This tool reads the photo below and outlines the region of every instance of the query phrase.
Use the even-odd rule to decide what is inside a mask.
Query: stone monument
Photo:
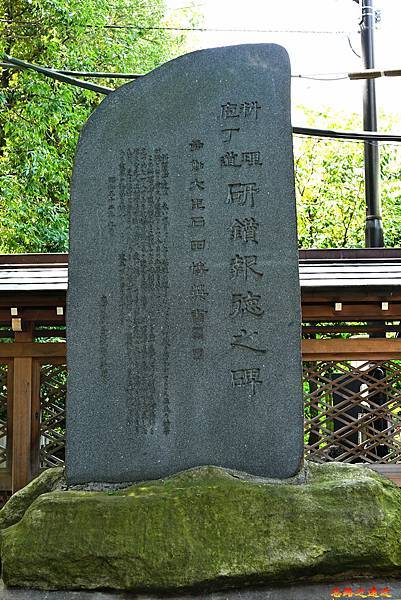
[[[68,397],[67,482],[62,468],[49,469],[11,498],[0,514],[0,554],[3,580],[7,586],[56,590],[127,590],[148,598],[210,598],[255,598],[276,597],[312,598],[321,592],[309,588],[277,589],[279,584],[337,580],[325,589],[333,595],[362,594],[391,597],[391,588],[386,582],[361,585],[359,577],[401,577],[401,491],[394,483],[365,467],[346,464],[306,464],[301,470],[303,443],[299,291],[289,101],[289,63],[284,49],[271,45],[248,45],[200,51],[174,60],[141,79],[112,92],[86,124],[80,139],[73,180],[68,318]]]
[[[209,49],[182,56],[110,94],[89,119],[80,136],[72,183],[68,316],[67,479],[71,483],[98,481],[120,482],[163,477],[191,467],[212,464],[260,476],[286,478],[300,470],[303,450],[303,423],[300,344],[300,310],[290,106],[290,64],[285,50],[277,45],[259,44]]]

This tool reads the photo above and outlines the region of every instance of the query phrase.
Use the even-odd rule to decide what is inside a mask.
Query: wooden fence
[[[368,463],[401,484],[401,340],[385,338],[371,339],[337,339],[303,339],[304,390],[305,398],[305,454],[307,458],[320,461],[338,461]],[[29,341],[21,331],[14,343],[0,343],[0,493],[5,497],[21,488],[43,469],[64,464],[66,373],[66,343],[41,343]]]
[[[21,335],[16,343],[0,343],[0,490],[4,493],[17,491],[38,474],[42,468],[64,464],[66,373],[66,343],[46,343],[26,342]]]

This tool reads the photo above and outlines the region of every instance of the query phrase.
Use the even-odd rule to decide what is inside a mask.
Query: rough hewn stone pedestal
[[[1,555],[5,585],[49,589],[85,589],[106,588],[153,592],[167,590],[173,592],[209,588],[218,589],[276,582],[326,580],[343,575],[401,576],[401,491],[392,483],[367,468],[337,464],[317,465],[309,464],[304,476],[292,482],[261,482],[245,475],[213,467],[196,468],[167,479],[136,484],[122,490],[95,492],[77,490],[42,492],[60,481],[60,471],[55,469],[45,474],[20,493],[12,498],[0,514],[2,533]]]

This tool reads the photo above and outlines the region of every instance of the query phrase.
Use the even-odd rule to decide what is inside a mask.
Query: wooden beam
[[[337,260],[374,259],[387,259],[392,258],[394,259],[401,258],[401,252],[399,248],[361,248],[357,249],[341,248],[336,248],[332,249],[299,249],[299,255],[300,259],[308,259],[313,261],[320,260]]]
[[[12,492],[14,493],[29,483],[31,476],[31,408],[32,386],[32,358],[17,358],[14,360],[13,411],[13,430],[12,453]]]
[[[398,290],[372,289],[367,290],[365,289],[360,290],[353,288],[345,288],[325,289],[327,290],[308,288],[303,288],[301,291],[302,302],[306,304],[325,304],[338,301],[347,302],[351,302],[361,304],[368,302],[381,302],[384,300],[391,302],[401,302],[401,294]]]
[[[369,464],[363,463],[368,467],[388,478],[392,480],[399,487],[401,487],[401,465],[389,464]]]
[[[44,264],[48,265],[55,264],[68,264],[68,253],[53,253],[55,254],[47,253],[33,253],[31,254],[0,254],[0,265],[9,264],[24,265],[28,264],[31,265]]]
[[[23,292],[19,291],[3,291],[0,295],[0,307],[9,308],[12,306],[25,307],[37,307],[35,308],[44,307],[65,306],[66,302],[66,293],[63,291],[55,291],[49,290],[48,292],[28,291]]]
[[[345,321],[350,320],[355,321],[378,320],[401,320],[401,303],[392,303],[390,300],[389,309],[385,311],[381,309],[381,303],[349,304],[342,302],[342,311],[336,311],[334,303],[320,304],[307,304],[303,303],[302,308],[302,317],[303,321]],[[340,297],[336,301],[341,302]]]
[[[18,316],[27,321],[38,323],[60,325],[65,323],[65,315],[57,315],[56,310],[56,305],[52,308],[20,308],[18,312]],[[11,320],[10,309],[0,308],[0,323],[5,324],[10,324]]]
[[[401,339],[387,338],[363,338],[339,339],[302,340],[302,351],[304,360],[313,360],[312,356],[339,356],[349,358],[356,358],[356,355],[369,358],[373,358],[380,355],[386,358],[401,358]],[[64,342],[54,343],[45,343],[25,342],[27,343],[4,344],[0,344],[0,358],[10,358],[14,357],[19,358],[27,357],[42,358],[56,358],[65,359],[66,355],[66,345]]]
[[[0,344],[0,358],[22,358],[26,357],[35,358],[46,358],[59,357],[66,358],[66,343],[62,342],[56,343],[43,343],[27,342],[25,343],[6,343]]]
[[[302,357],[304,361],[323,360],[383,360],[391,358],[401,359],[401,339],[379,338],[351,338],[349,339],[338,339],[302,340]]]
[[[34,337],[39,338],[61,338],[65,339],[66,335],[66,332],[65,327],[64,329],[52,330],[51,329],[43,330],[35,329],[33,333],[34,333]],[[389,330],[393,331],[397,329],[395,328],[391,328],[393,329],[389,329]],[[399,331],[401,331],[401,326],[399,326]],[[9,337],[9,335],[5,335],[4,337]],[[2,334],[0,331],[0,339]]]
[[[306,325],[302,325],[302,332],[304,335],[309,334],[325,334],[348,333],[357,334],[366,333],[397,332],[401,332],[401,325],[384,325],[378,322],[377,324],[362,325],[316,325],[312,326]]]

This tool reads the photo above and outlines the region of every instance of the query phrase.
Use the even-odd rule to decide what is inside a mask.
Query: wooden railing
[[[401,437],[400,430],[401,408],[401,339],[337,339],[307,339],[302,342],[304,371],[305,413],[305,453],[307,458],[320,461],[338,460],[355,463],[362,462],[382,472],[401,485]],[[11,490],[15,492],[31,480],[43,468],[64,463],[66,355],[66,343],[39,343],[31,341],[25,333],[17,334],[15,343],[0,344],[0,391],[0,492]]]
[[[41,439],[43,435],[42,420],[45,415],[43,403],[45,399],[41,397],[41,373],[43,365],[66,365],[66,343],[38,343],[26,341],[23,334],[17,335],[15,343],[0,344],[0,363],[8,366],[7,382],[6,425],[6,461],[0,467],[0,490],[12,490],[13,493],[27,484],[31,479],[37,475],[41,467],[40,453]],[[65,388],[63,394],[65,399]]]

